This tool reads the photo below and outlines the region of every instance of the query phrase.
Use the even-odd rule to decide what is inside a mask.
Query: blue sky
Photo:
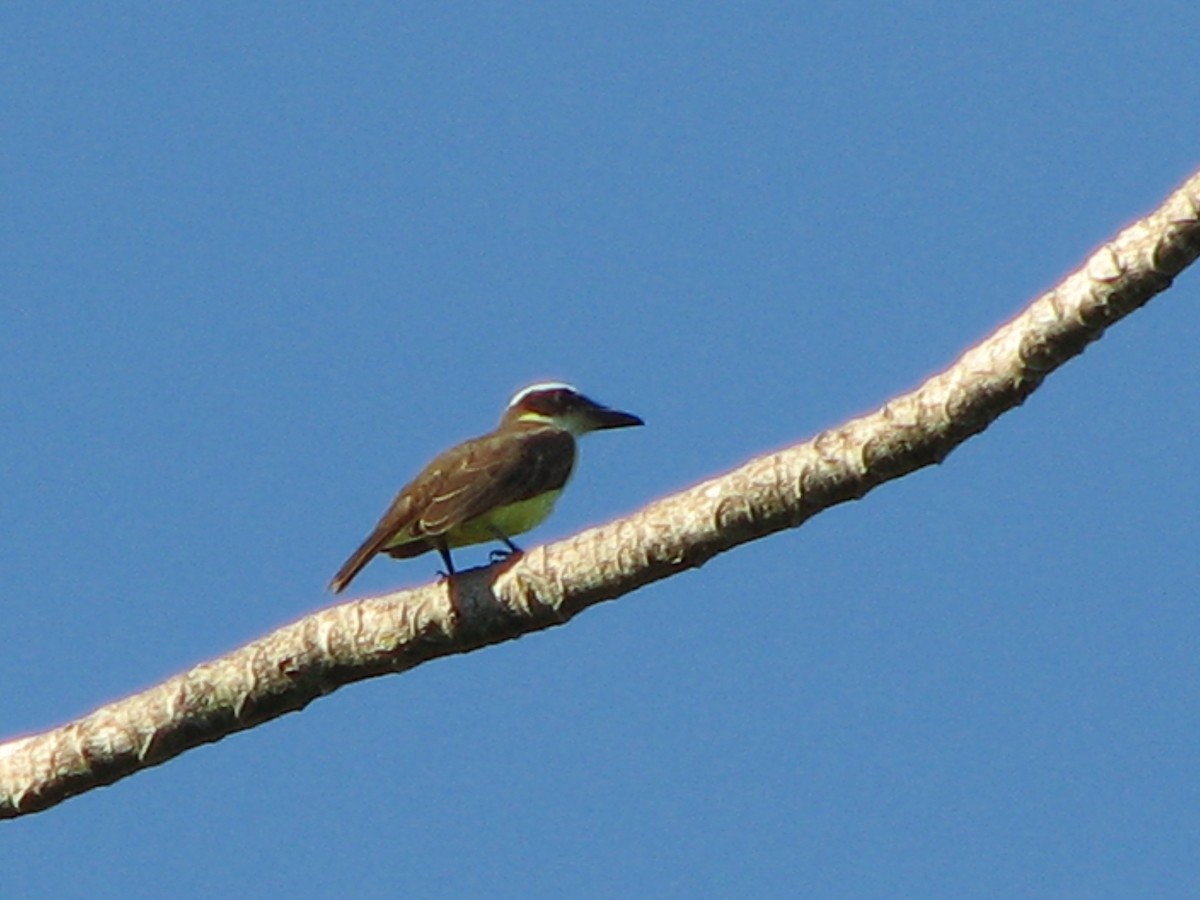
[[[0,274],[0,460],[7,637],[0,659],[0,732],[8,736],[57,725],[332,602],[323,587],[402,483],[440,448],[491,427],[514,388],[555,376],[647,419],[647,428],[587,438],[573,488],[527,545],[567,535],[870,409],[942,368],[1176,186],[1198,162],[1195,4],[862,4],[202,5],[8,4],[0,14],[1,165],[6,174]],[[1194,896],[1200,888],[1200,580],[1195,273],[1057,374],[1023,406],[934,468],[542,634],[343,690],[302,711],[0,829],[5,892],[14,897],[197,897]],[[373,563],[354,593],[428,581],[436,559]]]

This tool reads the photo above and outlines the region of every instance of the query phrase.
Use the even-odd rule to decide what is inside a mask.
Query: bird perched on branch
[[[397,495],[370,535],[345,563],[328,585],[334,593],[341,592],[372,558],[381,552],[395,558],[411,558],[435,549],[442,556],[448,577],[456,574],[449,549],[496,540],[504,543],[512,554],[521,552],[510,538],[534,528],[548,516],[573,471],[576,455],[576,437],[592,431],[644,425],[640,417],[597,404],[568,384],[544,381],[525,388],[513,395],[495,431],[463,442],[436,457]]]

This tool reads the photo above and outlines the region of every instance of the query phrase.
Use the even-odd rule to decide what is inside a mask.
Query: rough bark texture
[[[737,545],[801,523],[822,509],[862,496],[881,483],[943,459],[950,451],[1024,400],[1048,374],[1102,335],[1107,327],[1160,293],[1200,252],[1200,177],[1197,173],[1154,212],[1099,248],[1084,265],[941,373],[874,412],[655,503],[633,515],[494,567],[463,572],[455,581],[342,604],[310,615],[231,653],[58,728],[0,744],[0,818],[43,810],[66,798],[301,707],[352,681],[410,668],[429,659],[470,650],[564,622],[586,608],[705,561]]]

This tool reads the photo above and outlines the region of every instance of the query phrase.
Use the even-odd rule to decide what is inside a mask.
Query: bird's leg
[[[489,553],[489,563],[496,563],[517,556],[523,555],[524,551],[513,542],[495,526],[491,526],[490,529],[494,537],[498,540],[502,542],[507,546],[507,550],[494,550]]]
[[[458,584],[454,567],[447,540],[443,534],[430,540],[438,551],[446,566],[446,572],[438,572],[442,577],[441,581],[446,583],[450,606],[453,619],[457,622],[462,622],[463,612],[458,595]]]
[[[456,574],[448,545],[444,536],[439,536],[433,539],[434,544],[446,566],[446,572],[439,572],[440,575],[448,579],[453,578]]]

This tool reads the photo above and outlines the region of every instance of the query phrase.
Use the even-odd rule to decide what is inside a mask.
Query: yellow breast
[[[509,537],[523,533],[535,527],[549,516],[562,490],[547,492],[536,497],[493,510],[483,516],[449,530],[446,535],[449,547],[459,547],[496,540],[495,530]]]

